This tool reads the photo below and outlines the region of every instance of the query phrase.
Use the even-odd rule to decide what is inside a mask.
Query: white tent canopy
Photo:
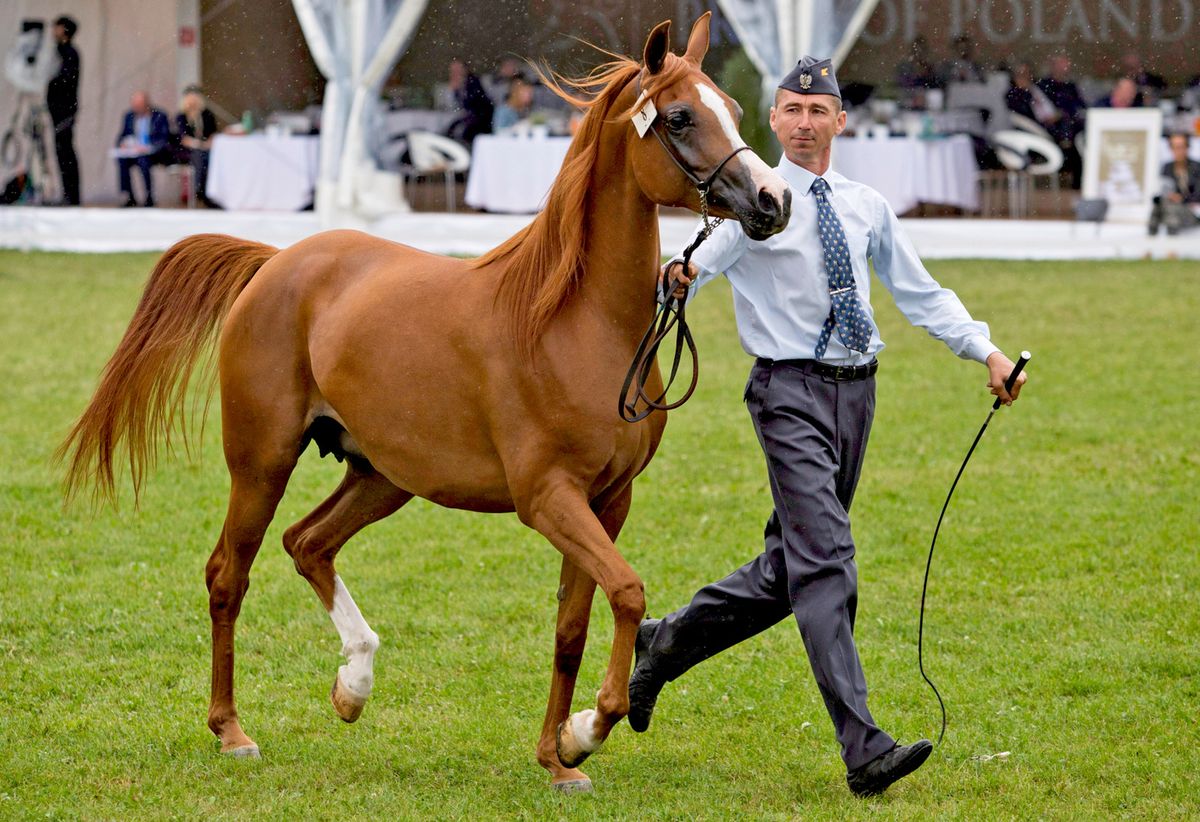
[[[320,171],[317,184],[316,209],[325,224],[408,209],[398,176],[381,170],[375,158],[377,153],[367,140],[381,131],[375,127],[381,114],[379,93],[386,74],[405,51],[430,0],[293,0],[293,5],[317,67],[327,80],[322,113]],[[836,67],[843,60],[862,31],[879,0],[717,0],[762,79],[764,99],[769,99],[781,77],[804,55],[831,56]]]
[[[879,0],[718,0],[719,7],[732,26],[750,59],[762,77],[764,99],[771,99],[779,81],[806,54],[821,58],[831,57],[835,67],[842,62],[862,32]]]
[[[351,215],[369,217],[388,212],[408,210],[398,175],[380,171],[368,139],[380,131],[375,127],[381,114],[380,90],[388,71],[405,52],[429,0],[292,0],[299,22],[317,67],[327,80],[322,110],[320,170],[316,189],[316,209],[324,223],[337,222]]]

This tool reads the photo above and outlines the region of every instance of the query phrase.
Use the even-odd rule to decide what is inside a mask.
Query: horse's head
[[[669,20],[657,25],[646,40],[643,68],[636,80],[638,96],[632,110],[635,129],[631,129],[633,167],[639,184],[647,197],[663,205],[682,206],[702,213],[707,199],[707,211],[717,216],[737,219],[749,237],[762,240],[784,229],[790,216],[791,194],[786,182],[747,146],[737,131],[742,109],[704,74],[700,66],[709,44],[709,13],[705,13],[693,25],[685,54],[681,58],[669,52]]]

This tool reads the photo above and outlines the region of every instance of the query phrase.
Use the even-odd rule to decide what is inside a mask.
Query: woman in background
[[[529,117],[532,111],[534,98],[534,91],[532,85],[519,74],[512,78],[506,99],[496,110],[493,126],[497,132],[511,128],[521,121]]]
[[[186,89],[180,105],[180,112],[176,115],[175,130],[179,144],[178,159],[180,163],[189,163],[192,167],[194,195],[198,201],[209,207],[217,207],[206,197],[206,181],[209,152],[213,136],[217,130],[216,118],[207,107],[200,89],[194,86]]]

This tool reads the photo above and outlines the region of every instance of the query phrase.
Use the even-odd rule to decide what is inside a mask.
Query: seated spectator
[[[533,108],[534,91],[532,85],[519,75],[511,80],[507,96],[504,102],[496,109],[493,124],[496,131],[510,129],[519,122],[529,117]]]
[[[942,64],[939,74],[943,85],[958,82],[980,83],[985,82],[983,67],[974,60],[974,41],[969,35],[961,34],[953,39],[953,48],[955,56]]]
[[[1034,81],[1031,68],[1027,63],[1019,63],[1013,71],[1011,85],[1006,95],[1006,103],[1008,110],[1034,120],[1048,130],[1063,116]]]
[[[1188,159],[1189,139],[1187,134],[1177,133],[1170,136],[1169,141],[1172,159],[1162,167],[1161,173],[1164,183],[1162,195],[1154,199],[1149,226],[1149,235],[1156,235],[1160,224],[1166,226],[1168,234],[1173,235],[1200,223],[1200,162]]]
[[[937,76],[930,57],[928,43],[923,35],[917,35],[910,45],[908,57],[897,66],[897,84],[903,89],[918,89],[941,88],[941,83]]]
[[[1121,71],[1123,75],[1132,79],[1138,88],[1138,98],[1135,106],[1154,105],[1166,89],[1168,84],[1164,78],[1145,69],[1141,59],[1137,52],[1129,51],[1122,56]]]
[[[175,135],[178,142],[176,153],[177,162],[190,164],[193,176],[193,193],[196,199],[208,206],[213,206],[206,196],[206,182],[209,153],[213,135],[218,131],[215,117],[207,107],[201,91],[197,86],[186,88],[175,123]]]
[[[1122,77],[1117,79],[1110,93],[1096,101],[1095,107],[1102,108],[1130,108],[1139,106],[1138,98],[1139,96],[1137,84],[1131,78]]]
[[[523,77],[522,64],[518,58],[510,55],[501,59],[494,71],[484,75],[481,79],[486,93],[493,102],[500,100],[507,96],[508,90],[512,80],[519,76]]]
[[[118,157],[119,181],[120,189],[126,196],[124,207],[137,206],[131,183],[131,167],[138,166],[144,181],[145,195],[144,206],[149,207],[154,205],[151,168],[154,164],[170,164],[174,160],[170,147],[170,128],[167,114],[151,105],[146,91],[138,91],[131,96],[130,110],[124,115],[122,128],[116,143],[124,156]]]
[[[454,98],[457,116],[447,128],[447,135],[469,146],[478,134],[492,133],[494,106],[484,90],[478,77],[470,71],[465,63],[460,59],[454,58],[449,65],[449,88]]]
[[[1070,174],[1072,187],[1078,189],[1081,177],[1082,161],[1075,144],[1075,138],[1083,128],[1087,107],[1078,86],[1071,76],[1071,61],[1064,53],[1051,56],[1049,63],[1049,74],[1038,81],[1037,85],[1060,113],[1060,118],[1048,129],[1064,153],[1064,170]]]

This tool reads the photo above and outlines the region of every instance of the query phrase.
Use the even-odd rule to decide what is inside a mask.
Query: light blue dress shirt
[[[792,189],[792,215],[784,231],[763,241],[750,240],[736,220],[725,220],[692,255],[699,270],[692,292],[723,272],[732,285],[737,324],[743,349],[751,355],[771,359],[812,359],[822,326],[830,311],[828,278],[817,228],[817,205],[810,189],[816,175],[782,157],[777,170]],[[870,300],[870,263],[906,318],[943,342],[959,357],[983,362],[998,348],[990,342],[988,325],[973,320],[953,291],[942,287],[929,274],[885,198],[871,188],[830,171],[823,175],[830,187],[829,197],[846,233],[857,292],[865,313],[875,325]],[[822,361],[839,365],[869,363],[884,346],[876,326],[866,353],[846,349],[835,331]]]

